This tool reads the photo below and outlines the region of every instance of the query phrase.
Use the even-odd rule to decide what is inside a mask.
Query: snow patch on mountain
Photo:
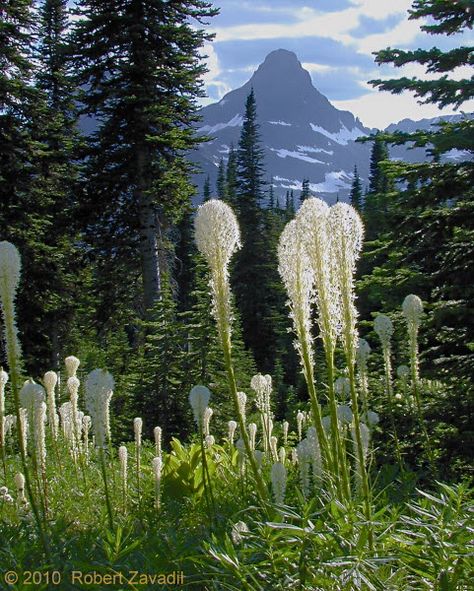
[[[324,153],[332,156],[335,152],[332,150],[327,150],[322,148],[318,148],[313,146],[297,145],[297,147],[298,151],[306,153]]]
[[[323,135],[324,136],[341,145],[347,145],[349,141],[353,141],[358,138],[363,136],[368,134],[361,129],[357,127],[350,130],[343,124],[341,128],[337,133],[332,133],[320,126],[312,123],[310,123],[312,130]]]
[[[278,120],[280,121],[268,121],[268,123],[274,125],[278,125],[287,127],[291,127],[292,125],[293,124],[284,121]]]
[[[353,177],[353,173],[342,170],[337,171],[333,171],[325,174],[325,180],[322,182],[314,184],[310,184],[310,188],[312,191],[330,193],[335,193],[341,190],[345,190],[350,189]]]
[[[199,128],[198,130],[201,134],[205,134],[209,135],[229,127],[239,127],[243,125],[244,116],[240,114],[236,114],[232,119],[224,123],[218,123],[212,126],[210,125],[206,125]]]
[[[312,158],[303,153],[297,151],[293,151],[282,148],[276,149],[278,148],[270,148],[271,152],[276,152],[280,158],[288,158],[286,157],[294,158],[308,162],[314,164],[325,164],[323,161]]]

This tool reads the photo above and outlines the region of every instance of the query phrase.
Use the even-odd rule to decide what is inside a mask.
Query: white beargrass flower
[[[368,342],[364,338],[359,338],[356,353],[356,361],[359,367],[359,369],[362,366],[367,367],[367,362],[371,352],[371,348]]]
[[[20,255],[16,247],[11,243],[3,240],[0,244],[0,306],[3,312],[4,320],[3,326],[8,360],[10,365],[10,371],[13,364],[18,375],[20,370],[21,356],[21,350],[18,338],[18,330],[16,324],[14,303],[20,279],[21,269],[21,260]]]
[[[155,443],[155,450],[157,458],[162,456],[162,428],[158,426],[156,426],[153,431]]]
[[[244,424],[245,424],[246,420],[246,409],[247,397],[246,393],[242,392],[238,392],[237,394],[239,410],[242,416]]]
[[[44,472],[46,464],[46,453],[45,430],[45,424],[47,416],[47,408],[46,403],[42,400],[37,400],[34,409],[34,438],[36,449],[36,458],[42,472]]]
[[[213,313],[216,320],[220,339],[230,339],[231,332],[232,316],[228,265],[233,254],[240,246],[240,232],[236,216],[230,207],[222,201],[211,199],[199,207],[195,219],[195,239],[198,250],[205,258],[209,267],[211,276],[210,285],[213,304]]]
[[[369,410],[366,417],[364,417],[369,426],[372,427],[376,426],[379,422],[379,417],[378,413]]]
[[[287,478],[287,471],[284,465],[280,462],[277,462],[272,465],[271,474],[272,489],[274,495],[275,503],[282,504],[284,500],[286,490]]]
[[[378,336],[381,342],[383,348],[390,348],[390,344],[392,336],[394,331],[393,324],[390,318],[384,314],[380,314],[375,317],[374,323],[374,330]]]
[[[232,526],[231,534],[231,538],[234,544],[235,545],[239,545],[243,540],[245,534],[249,532],[249,529],[245,522],[239,521]]]
[[[17,473],[14,477],[14,481],[17,491],[18,497],[18,501],[23,504],[27,502],[26,496],[25,493],[25,478],[23,474],[21,473]]]
[[[28,440],[28,431],[29,427],[28,416],[28,411],[24,408],[20,408],[20,418],[19,435],[22,441],[23,449],[27,450]]]
[[[215,439],[213,435],[208,434],[207,436],[206,434],[204,441],[205,447],[209,449],[210,448],[215,444]]]
[[[278,460],[278,449],[277,444],[278,446],[278,441],[276,436],[272,436],[270,439],[270,448],[274,461],[277,462]]]
[[[256,441],[257,425],[254,423],[250,423],[248,426],[249,435],[250,441],[250,446],[252,451],[256,450],[255,449]]]
[[[70,376],[67,381],[67,388],[70,395],[70,400],[71,404],[74,440],[78,440],[79,438],[80,429],[77,428],[78,422],[78,400],[79,394],[80,382],[76,375]]]
[[[161,488],[162,468],[163,464],[161,456],[158,456],[152,459],[152,468],[154,477],[155,485],[155,508],[159,509],[161,502]]]
[[[110,429],[109,406],[113,394],[114,380],[111,374],[105,370],[100,369],[96,369],[88,374],[85,384],[85,402],[86,408],[92,420],[92,424],[95,438],[95,442],[98,447],[103,447],[110,438]]]
[[[16,420],[17,420],[15,415],[6,415],[4,418],[4,437],[5,441],[6,439],[10,433],[14,425],[16,425]]]
[[[298,443],[296,450],[297,459],[302,490],[305,499],[309,496],[310,490],[310,468],[312,460],[312,452],[310,442],[306,439],[304,439]]]
[[[59,415],[60,415],[62,431],[64,436],[67,441],[72,442],[73,440],[73,429],[72,412],[71,401],[64,403],[60,405],[59,410]]]
[[[270,414],[271,412],[271,405],[272,379],[270,375],[255,374],[252,378],[250,384],[251,388],[255,391],[257,395],[255,400],[257,408],[260,412]]]
[[[285,464],[286,460],[286,451],[285,447],[281,446],[279,450],[278,457],[280,462],[284,464]]]
[[[298,437],[298,438],[300,442],[302,438],[302,434],[303,424],[305,420],[305,416],[303,412],[299,411],[298,412],[296,416],[297,423]]]
[[[128,466],[128,451],[125,445],[121,445],[118,450],[118,455],[120,467],[120,473],[122,484],[122,491],[125,502],[127,490]]]
[[[65,358],[65,364],[68,377],[72,377],[76,376],[76,373],[80,364],[80,360],[77,357],[73,356],[69,356]]]
[[[397,375],[400,379],[404,380],[408,378],[410,373],[410,370],[408,366],[404,365],[400,365],[397,369]]]
[[[210,420],[213,414],[213,409],[209,407],[206,407],[204,411],[203,420],[203,431],[206,438],[210,435]]]
[[[244,441],[241,437],[237,441],[235,446],[238,452],[238,461],[241,472],[245,471],[244,470],[245,464],[246,450]]]
[[[295,465],[298,463],[298,459],[297,452],[296,448],[291,448],[291,462],[294,466]]]
[[[333,351],[336,344],[336,340],[341,328],[341,319],[340,296],[334,274],[334,267],[332,263],[331,242],[329,223],[329,206],[319,198],[309,198],[304,201],[296,217],[301,234],[301,238],[314,280],[315,293],[318,315],[318,324],[326,350]]]
[[[0,447],[4,449],[5,443],[5,407],[5,386],[8,381],[9,377],[7,373],[0,367]]]
[[[311,329],[311,306],[314,293],[314,275],[309,258],[303,244],[303,230],[301,226],[296,220],[292,220],[286,225],[281,234],[278,246],[278,269],[288,296],[288,304],[290,311],[290,318],[292,319],[296,336],[295,347],[303,363],[305,354],[309,357],[309,362],[313,366],[313,356],[312,345],[313,339]]]
[[[133,423],[135,442],[138,448],[139,447],[140,447],[142,443],[142,437],[143,421],[141,417],[135,417]]]
[[[343,424],[348,424],[352,423],[353,418],[353,414],[351,409],[349,406],[345,405],[339,405],[337,408],[337,414],[339,421]]]
[[[89,452],[89,434],[92,423],[91,417],[88,415],[84,415],[82,419],[82,426],[84,442],[84,453],[86,458],[88,458]]]
[[[235,420],[232,420],[228,421],[228,440],[231,445],[235,444],[234,443],[234,439],[237,426],[237,422]],[[250,424],[249,427],[250,429]]]
[[[350,380],[346,377],[338,377],[335,381],[334,385],[334,389],[337,394],[341,396],[341,398],[346,399],[350,397]]]
[[[263,464],[264,452],[263,452],[260,450],[255,450],[254,453],[255,460],[258,468],[259,470],[261,469]]]
[[[418,329],[421,323],[421,319],[423,312],[423,304],[420,298],[417,295],[411,294],[406,296],[403,302],[402,307],[403,314],[408,325],[412,325],[414,328]]]
[[[55,391],[58,380],[58,376],[56,372],[52,371],[47,371],[43,377],[43,383],[45,387],[47,396],[48,418],[50,429],[54,439],[57,439],[58,429],[58,417],[56,409],[56,398]]]
[[[323,473],[321,450],[317,433],[315,426],[310,426],[307,431],[307,435],[306,439],[308,443],[310,449],[312,462],[313,476],[315,484],[319,485],[322,479]]]
[[[331,264],[336,284],[336,289],[339,294],[341,308],[342,338],[349,363],[354,364],[358,339],[358,334],[356,324],[358,314],[355,305],[355,278],[356,264],[361,252],[364,233],[363,223],[356,209],[348,204],[340,202],[330,208],[328,216],[328,229],[330,238]]]
[[[189,400],[197,426],[201,430],[203,425],[204,413],[208,405],[210,399],[211,393],[207,387],[200,385],[198,385],[193,387],[189,395]]]
[[[289,423],[288,421],[284,421],[282,425],[283,433],[283,437],[284,445],[287,446],[288,444],[288,437]]]
[[[19,395],[21,406],[28,411],[30,418],[32,418],[34,410],[36,404],[45,400],[45,391],[41,386],[30,379],[31,380],[26,381],[21,390]]]

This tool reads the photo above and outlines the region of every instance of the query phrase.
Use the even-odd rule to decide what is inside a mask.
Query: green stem
[[[99,448],[100,462],[102,475],[104,483],[104,488],[106,499],[106,504],[107,510],[110,529],[113,530],[114,528],[113,514],[112,509],[108,484],[107,476],[107,472],[106,468],[104,450],[102,446]]]
[[[388,408],[392,431],[395,444],[395,451],[397,459],[401,472],[404,473],[404,463],[402,457],[398,434],[394,417],[392,377],[391,354],[389,345],[383,345],[383,352],[385,375],[385,384],[388,401]]]

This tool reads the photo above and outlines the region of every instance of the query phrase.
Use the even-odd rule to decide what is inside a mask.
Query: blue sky
[[[416,119],[454,112],[448,108],[441,112],[433,105],[421,105],[408,93],[397,96],[377,91],[368,85],[367,81],[374,78],[391,78],[403,75],[427,78],[423,66],[409,65],[400,69],[375,65],[372,52],[389,46],[410,49],[440,46],[445,49],[473,41],[466,36],[440,37],[425,34],[420,31],[420,21],[408,20],[407,10],[412,5],[410,0],[217,0],[214,4],[222,10],[211,22],[209,27],[216,35],[214,42],[205,47],[209,72],[205,78],[207,97],[204,104],[217,101],[227,92],[242,85],[271,50],[282,48],[294,51],[311,74],[315,86],[339,108],[350,110],[368,126],[383,127],[392,122],[408,117]],[[460,68],[450,74],[459,79],[473,74],[466,69]],[[463,106],[464,111],[474,111],[472,102]]]

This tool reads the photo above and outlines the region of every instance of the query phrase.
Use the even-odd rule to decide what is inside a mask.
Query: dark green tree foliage
[[[161,0],[80,0],[78,7],[79,20],[75,29],[75,65],[78,71],[78,82],[83,87],[82,104],[84,113],[94,118],[98,126],[90,141],[90,151],[88,155],[87,190],[83,212],[88,228],[88,239],[96,257],[101,290],[110,292],[101,311],[107,320],[116,302],[128,302],[144,310],[152,307],[160,296],[162,267],[167,268],[167,234],[171,224],[178,220],[193,191],[188,179],[190,167],[184,156],[185,151],[194,148],[198,141],[192,126],[196,119],[196,98],[201,95],[201,76],[205,69],[199,53],[204,42],[211,38],[201,27],[216,11],[204,0],[187,0],[168,2]],[[138,278],[143,287],[136,286]]]
[[[217,180],[216,185],[216,189],[217,197],[225,202],[227,199],[227,194],[226,173],[226,169],[225,164],[223,159],[221,158],[219,165]]]
[[[364,204],[364,217],[366,228],[366,235],[369,240],[380,234],[382,230],[386,230],[388,219],[388,199],[387,194],[393,187],[383,167],[382,163],[389,161],[389,153],[386,143],[379,136],[375,136],[371,151],[370,162],[369,187]]]
[[[360,212],[362,209],[362,198],[363,200],[362,191],[362,186],[360,177],[358,171],[357,166],[354,166],[354,176],[350,194],[350,202],[352,206]]]
[[[211,199],[211,188],[210,177],[208,174],[207,176],[204,183],[203,190],[203,202],[205,202]]]
[[[300,203],[301,203],[309,197],[311,196],[310,185],[309,179],[304,179],[302,183],[302,188],[300,196]]]
[[[238,191],[236,209],[241,231],[242,247],[236,255],[232,278],[237,307],[241,316],[244,340],[247,347],[252,350],[258,367],[262,369],[267,357],[266,349],[268,342],[264,336],[268,331],[269,326],[264,326],[266,289],[266,278],[262,271],[265,264],[265,251],[267,247],[264,238],[264,215],[262,210],[264,165],[257,115],[255,97],[253,89],[247,98],[243,125],[237,155]]]
[[[471,282],[474,272],[474,164],[471,157],[474,147],[474,119],[466,117],[441,123],[429,131],[421,131],[411,134],[399,133],[378,137],[382,141],[398,145],[405,144],[426,148],[433,160],[421,163],[388,162],[382,166],[390,177],[405,184],[406,189],[393,194],[389,202],[390,228],[384,242],[392,252],[385,262],[372,272],[378,290],[384,285],[386,290],[407,292],[416,290],[420,295],[432,303],[429,318],[432,332],[427,344],[430,349],[425,361],[425,370],[435,367],[437,375],[441,370],[448,376],[456,376],[458,398],[462,390],[462,381],[472,384],[474,376],[474,289]],[[377,54],[376,61],[381,64],[391,63],[397,66],[412,63],[425,65],[427,71],[438,76],[427,81],[415,78],[371,81],[374,86],[396,93],[408,88],[425,102],[458,107],[473,94],[473,79],[451,80],[446,73],[457,67],[472,63],[473,47],[461,47],[446,52],[439,49],[409,51],[387,49]],[[438,35],[460,34],[472,28],[474,14],[470,3],[462,1],[440,0],[416,0],[410,12],[410,19],[431,18],[420,27],[426,32]],[[446,159],[445,154],[453,149],[460,150],[461,157],[455,160]]]
[[[228,202],[232,207],[237,201],[237,189],[238,185],[237,176],[237,154],[232,144],[230,150],[228,156],[226,171],[226,197]]]

